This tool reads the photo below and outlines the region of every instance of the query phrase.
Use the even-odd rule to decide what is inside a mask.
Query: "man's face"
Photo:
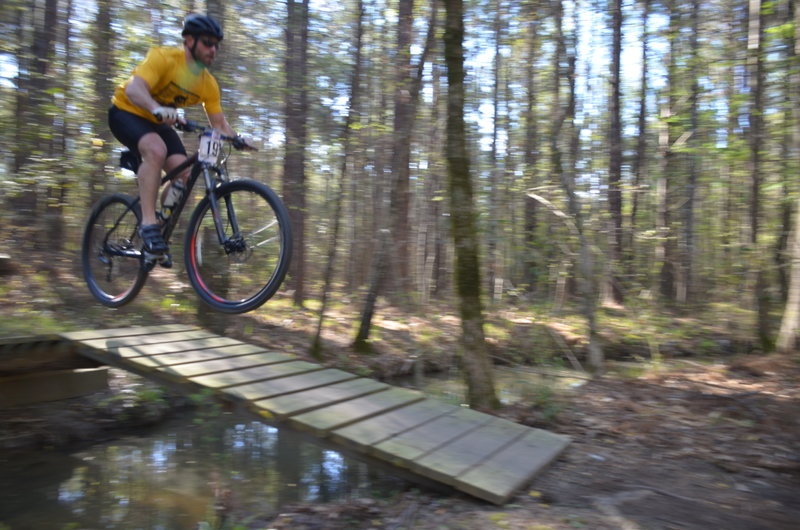
[[[215,59],[219,46],[219,42],[216,37],[205,35],[194,37],[190,37],[194,42],[189,43],[191,48],[194,47],[194,58],[202,63],[206,66],[210,66]]]

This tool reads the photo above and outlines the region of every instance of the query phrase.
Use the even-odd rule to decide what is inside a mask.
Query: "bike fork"
[[[220,206],[214,192],[214,183],[209,172],[208,167],[203,167],[203,173],[207,188],[209,190],[208,197],[217,234],[218,240],[225,250],[226,254],[230,254],[231,250],[230,245],[231,238],[226,237],[225,228],[222,220]],[[232,236],[238,235],[238,224],[232,202],[229,197],[224,199],[228,222],[230,226]]]

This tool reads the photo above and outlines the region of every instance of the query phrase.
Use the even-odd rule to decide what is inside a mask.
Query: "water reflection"
[[[191,418],[167,424],[145,436],[127,437],[70,454],[51,452],[0,456],[0,521],[14,529],[64,528],[72,525],[77,528],[164,529],[194,529],[201,520],[213,523],[224,513],[231,517],[247,514],[263,516],[273,514],[286,504],[297,502],[327,502],[370,493],[388,493],[404,486],[400,480],[374,470],[367,465],[312,443],[292,431],[278,429],[230,415],[215,419],[195,421]]]

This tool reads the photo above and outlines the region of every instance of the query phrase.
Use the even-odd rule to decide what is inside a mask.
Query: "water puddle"
[[[308,441],[306,437],[287,429],[280,430],[230,413],[211,420],[195,416],[167,422],[140,436],[128,436],[70,453],[50,451],[0,455],[0,528],[23,529],[101,528],[175,530],[198,528],[198,524],[217,521],[215,507],[230,505],[236,508],[235,513],[274,514],[282,507],[295,502],[327,502],[365,495],[387,495],[404,487],[402,480],[374,469],[368,465]]]

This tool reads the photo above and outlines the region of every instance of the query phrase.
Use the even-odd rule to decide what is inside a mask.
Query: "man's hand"
[[[245,138],[240,135],[237,135],[232,142],[233,147],[238,150],[242,150],[257,151],[258,149],[254,146],[249,143]]]
[[[171,125],[175,124],[179,119],[178,113],[176,108],[160,106],[153,110],[152,113],[159,121],[166,124]]]

